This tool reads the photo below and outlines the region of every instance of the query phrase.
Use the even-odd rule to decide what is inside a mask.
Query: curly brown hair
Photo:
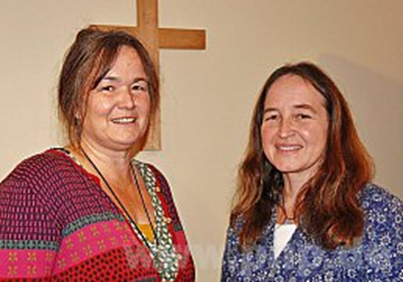
[[[127,33],[120,31],[102,31],[94,27],[89,27],[79,31],[74,42],[69,49],[66,55],[59,78],[58,91],[58,103],[59,117],[63,125],[70,143],[75,147],[79,143],[82,131],[82,119],[76,119],[77,113],[81,113],[84,118],[88,94],[100,81],[111,68],[122,46],[129,46],[136,50],[142,63],[148,82],[150,91],[151,109],[150,113],[152,121],[160,100],[159,85],[159,81],[155,67],[147,51],[140,41]]]

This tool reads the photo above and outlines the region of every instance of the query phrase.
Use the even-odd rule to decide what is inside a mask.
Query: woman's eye
[[[101,87],[101,91],[108,92],[112,92],[114,89],[114,87],[110,85],[106,85],[108,86],[103,86]]]
[[[132,86],[132,90],[137,91],[147,91],[147,85],[140,84],[136,84]]]
[[[310,115],[304,114],[298,114],[297,116],[296,114],[296,119],[309,119],[312,117]]]
[[[269,115],[265,117],[264,120],[267,121],[274,121],[278,119],[278,116],[276,115]]]
[[[134,85],[132,88],[132,89],[137,91],[141,90],[145,90],[143,89],[145,88],[140,85]]]

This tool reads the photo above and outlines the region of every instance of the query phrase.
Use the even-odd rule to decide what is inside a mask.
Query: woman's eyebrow
[[[263,112],[264,114],[268,112],[272,112],[277,111],[279,110],[273,107],[267,107],[269,108],[265,108]]]
[[[135,84],[135,82],[139,82],[144,81],[142,82],[148,83],[148,79],[143,77],[137,77],[139,78],[135,78],[133,81]]]
[[[120,80],[118,78],[114,76],[108,75],[109,76],[105,76],[100,80],[102,81],[106,80],[107,81],[116,81]]]
[[[315,113],[317,113],[317,112],[311,105],[307,104],[303,103],[305,104],[300,104],[294,105],[294,108],[299,109],[303,109],[311,111]]]
[[[108,81],[115,82],[113,81],[118,81],[122,80],[118,77],[111,75],[109,75],[104,77],[100,80],[103,81]],[[142,77],[137,77],[133,79],[132,82],[133,83],[144,81],[144,82],[148,83],[148,80],[146,78]]]

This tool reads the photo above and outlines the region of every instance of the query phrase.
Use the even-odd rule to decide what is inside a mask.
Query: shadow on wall
[[[319,62],[336,82],[349,104],[360,136],[374,159],[376,167],[376,173],[375,182],[390,190],[401,198],[403,198],[403,181],[401,176],[403,165],[403,126],[400,124],[403,119],[403,84],[393,80],[377,72],[366,67],[333,55],[321,55]]]

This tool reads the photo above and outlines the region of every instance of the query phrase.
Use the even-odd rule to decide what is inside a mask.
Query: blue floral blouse
[[[347,248],[339,247],[334,250],[326,250],[312,242],[298,227],[287,244],[276,260],[274,257],[273,246],[274,229],[277,216],[274,213],[258,242],[249,250],[244,252],[238,251],[238,237],[231,226],[228,230],[226,246],[223,259],[221,281],[244,281],[273,281],[277,282],[286,281],[377,281],[381,282],[392,281],[403,281],[403,202],[385,190],[373,184],[369,184],[361,193],[360,198],[361,204],[365,214],[365,222],[364,233],[360,241],[353,247]]]

